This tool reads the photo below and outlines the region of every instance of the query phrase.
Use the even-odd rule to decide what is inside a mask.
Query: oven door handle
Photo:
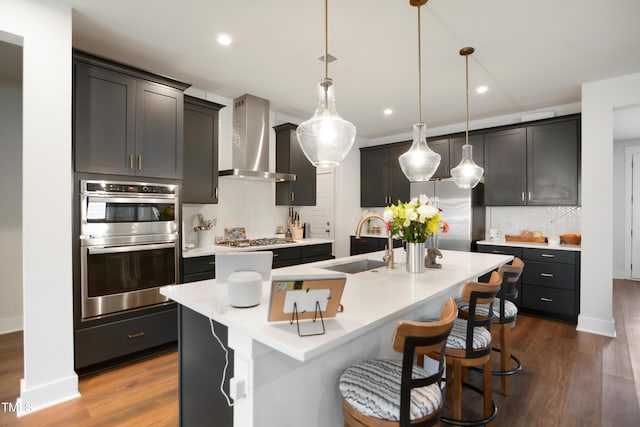
[[[115,203],[119,204],[123,203],[140,204],[168,204],[175,203],[175,197],[161,198],[153,198],[137,196],[122,197],[102,196],[92,196],[87,197],[88,203],[96,202],[105,203]]]
[[[171,243],[145,244],[143,245],[128,245],[124,246],[120,245],[116,246],[89,247],[88,250],[89,255],[98,254],[119,253],[132,252],[144,250],[151,250],[172,248],[176,248],[176,243],[175,242]]]

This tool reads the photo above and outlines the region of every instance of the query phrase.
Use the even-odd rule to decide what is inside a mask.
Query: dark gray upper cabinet
[[[184,95],[184,159],[182,197],[183,203],[214,204],[218,202],[218,112],[224,105]]]
[[[276,182],[276,205],[309,206],[316,206],[316,168],[307,158],[304,154],[298,141],[296,133],[297,125],[289,123],[285,123],[274,127],[276,135],[276,171],[282,173],[290,173],[296,175],[296,181],[280,182]]]
[[[380,146],[360,148],[361,174],[361,207],[381,207],[395,203],[399,200],[408,201],[410,192],[410,183],[400,168],[398,157],[409,149],[411,141]]]
[[[509,206],[526,205],[526,199],[525,194],[527,190],[526,181],[526,128],[516,128],[502,131],[484,133],[484,142],[485,184],[485,205],[504,205]]]
[[[482,134],[476,134],[474,135],[469,135],[469,143],[472,147],[473,160],[478,165],[484,168],[484,138]],[[450,168],[452,169],[458,165],[462,157],[462,147],[466,144],[466,139],[463,135],[462,137],[455,137],[450,139]],[[449,175],[450,177],[450,170]]]
[[[135,120],[136,82],[135,78],[80,62],[75,64],[74,127],[75,170],[79,172],[89,172],[124,175],[134,174],[135,138]]]
[[[430,148],[441,156],[440,163],[432,178],[445,178],[450,177],[450,141],[447,137],[443,139],[436,139],[428,141],[428,144]]]
[[[183,159],[183,91],[188,85],[94,56],[74,51],[74,166],[76,172],[102,173],[148,177],[181,179]]]
[[[577,205],[579,201],[579,144],[578,140],[579,128],[578,119],[560,122],[527,127],[527,180],[528,186],[527,201],[529,205]]]
[[[564,118],[541,122],[527,126],[484,134],[485,188],[485,204],[494,206],[535,205],[579,205],[579,158],[580,143],[579,132],[580,120],[577,115]]]

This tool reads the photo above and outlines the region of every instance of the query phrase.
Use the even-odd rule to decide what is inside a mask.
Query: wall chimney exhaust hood
[[[232,169],[219,171],[219,177],[268,181],[296,181],[296,174],[269,172],[269,101],[249,94],[245,94],[233,100],[232,155]]]

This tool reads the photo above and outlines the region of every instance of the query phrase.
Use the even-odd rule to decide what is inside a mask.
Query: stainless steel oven
[[[167,298],[159,293],[159,287],[178,283],[179,241],[179,189],[178,185],[82,180],[80,195],[81,200],[80,215],[81,318],[85,320],[119,312],[166,302]]]

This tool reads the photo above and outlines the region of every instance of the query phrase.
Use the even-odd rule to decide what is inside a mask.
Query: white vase
[[[425,243],[416,243],[406,242],[406,271],[410,273],[423,273],[424,271]]]
[[[201,248],[208,248],[214,246],[214,229],[208,230],[196,230],[197,236],[197,246]]]

